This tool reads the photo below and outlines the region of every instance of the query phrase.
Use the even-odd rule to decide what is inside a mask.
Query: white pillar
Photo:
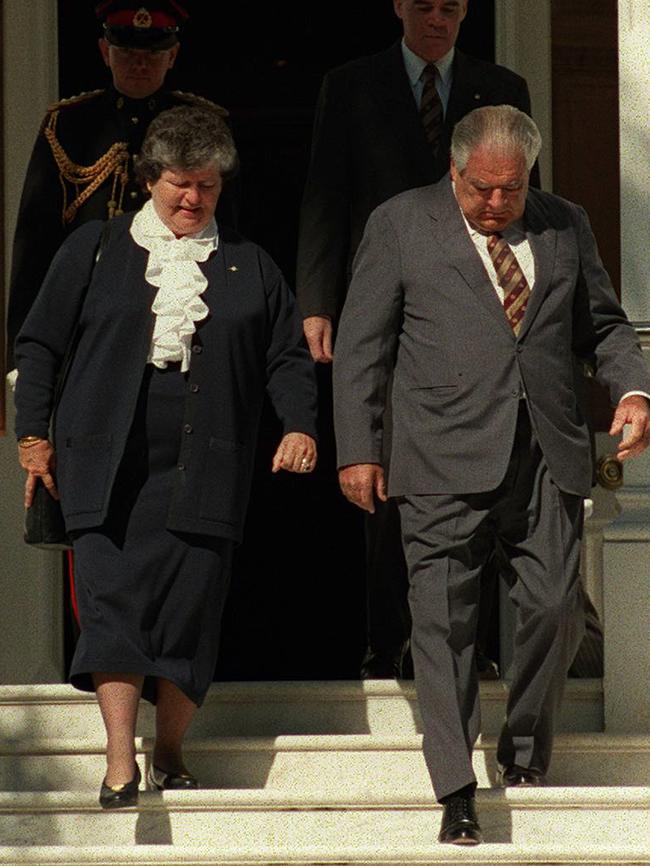
[[[650,127],[648,120],[650,113],[650,4],[645,0],[618,0],[619,42],[620,157],[621,179],[622,283],[622,295],[626,310],[631,319],[638,322],[650,322],[650,256],[648,250],[650,234]]]
[[[497,0],[495,12],[496,38],[496,62],[509,68],[521,75],[527,80],[531,96],[532,113],[542,135],[543,145],[540,160],[542,187],[547,190],[552,190],[552,80],[551,33],[551,0]]]
[[[608,732],[650,733],[650,455],[647,451],[642,457],[625,465],[625,487],[616,495],[622,508],[619,516],[604,532],[604,578],[603,593],[605,628],[605,725]],[[638,322],[650,321],[650,258],[648,254],[648,238],[650,233],[650,136],[647,119],[650,115],[650,7],[646,0],[618,0],[619,48],[622,287],[623,302],[630,318]],[[642,337],[646,358],[650,361],[650,334]]]
[[[0,630],[3,639],[0,654],[0,683],[31,683],[60,681],[63,671],[62,624],[62,597],[60,556],[29,550],[22,540],[22,505],[23,473],[17,465],[15,440],[12,434],[13,424],[12,399],[8,394],[7,436],[0,439],[0,473],[2,492],[0,499]],[[6,260],[4,264],[5,282],[7,286],[14,225],[27,162],[46,107],[57,98],[57,0],[42,0],[27,3],[23,0],[5,0],[1,5],[3,29],[2,62],[3,66],[4,134],[4,185],[3,194]]]

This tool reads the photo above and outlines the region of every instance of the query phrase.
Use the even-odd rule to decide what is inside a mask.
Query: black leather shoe
[[[372,679],[398,679],[403,677],[403,662],[407,653],[408,643],[392,651],[378,651],[368,648],[360,668],[360,676],[361,680]],[[412,661],[411,663],[411,679],[412,677]]]
[[[104,809],[112,809],[129,807],[137,805],[141,778],[139,767],[136,763],[135,770],[135,774],[132,780],[127,783],[113,786],[108,786],[104,780],[101,786],[99,798],[100,806]]]
[[[155,766],[152,764],[149,768],[147,776],[149,787],[153,790],[191,790],[199,788],[198,780],[192,775],[188,773],[168,773]]]
[[[495,662],[486,655],[483,650],[478,647],[476,647],[475,658],[478,675],[480,680],[485,681],[491,681],[498,680],[500,676],[499,668],[496,662]]]
[[[475,806],[475,797],[464,794],[450,795],[444,804],[444,809],[439,836],[439,842],[444,844],[473,845],[479,844],[482,840],[482,833],[477,818]]]
[[[533,768],[526,768],[516,765],[512,765],[505,767],[499,767],[498,778],[502,787],[517,787],[521,788],[528,787],[538,787],[544,785],[544,778],[540,771]]]

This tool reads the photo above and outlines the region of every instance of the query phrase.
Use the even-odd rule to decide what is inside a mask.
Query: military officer
[[[13,342],[38,291],[54,254],[70,232],[91,219],[106,219],[141,207],[143,192],[135,182],[131,158],[139,149],[149,122],[160,112],[181,103],[212,103],[199,97],[165,88],[165,77],[175,62],[179,50],[178,33],[189,14],[174,0],[104,0],[95,9],[104,29],[98,44],[102,57],[113,78],[109,87],[62,100],[50,107],[41,126],[27,170],[15,233],[8,310],[8,370],[13,369]]]

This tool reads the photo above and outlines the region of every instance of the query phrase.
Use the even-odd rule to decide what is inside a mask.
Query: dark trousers
[[[399,500],[403,540],[409,572],[409,602],[413,621],[412,648],[417,693],[423,721],[425,758],[438,799],[476,781],[472,766],[472,750],[480,729],[478,680],[474,658],[480,591],[480,574],[497,538],[517,576],[509,594],[517,609],[514,644],[513,676],[507,707],[507,717],[498,741],[497,760],[504,765],[516,764],[546,773],[550,762],[554,725],[569,667],[584,631],[584,615],[578,592],[578,569],[583,516],[583,498],[561,492],[553,483],[531,427],[526,405],[522,401],[512,455],[504,480],[496,490],[474,495],[407,496]]]

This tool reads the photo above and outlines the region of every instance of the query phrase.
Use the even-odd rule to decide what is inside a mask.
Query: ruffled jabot
[[[196,323],[204,319],[210,310],[200,297],[207,287],[208,281],[196,263],[206,261],[218,245],[218,230],[214,219],[200,232],[178,238],[163,224],[150,199],[133,219],[130,232],[134,241],[149,252],[145,275],[146,281],[158,289],[151,308],[156,317],[148,362],[163,369],[171,362],[181,362],[181,371],[189,370],[192,337],[196,330]]]

